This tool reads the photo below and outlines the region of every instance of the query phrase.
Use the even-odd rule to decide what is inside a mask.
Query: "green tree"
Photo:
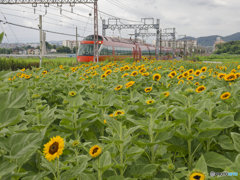
[[[46,41],[45,43],[46,45],[47,50],[48,49],[52,49],[52,45],[50,44]]]
[[[0,44],[2,41],[4,36],[4,32],[3,31],[0,35]]]
[[[53,45],[52,48],[55,49],[56,49],[56,45]]]

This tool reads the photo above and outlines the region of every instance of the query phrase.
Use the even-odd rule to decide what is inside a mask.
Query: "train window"
[[[128,48],[128,55],[132,55],[132,49],[130,48]]]
[[[112,46],[108,46],[108,55],[113,55],[113,51]]]
[[[82,40],[85,41],[94,41],[94,35],[91,35],[86,37]],[[102,41],[103,40],[101,36],[98,36],[98,41]]]
[[[151,55],[155,55],[155,49],[151,50],[150,51]]]
[[[102,44],[102,48],[100,52],[100,55],[108,55],[108,50],[107,46],[103,45]]]
[[[93,56],[94,54],[94,48],[93,44],[81,44],[79,48],[78,55],[79,56]],[[101,44],[99,44],[98,49],[100,49]]]

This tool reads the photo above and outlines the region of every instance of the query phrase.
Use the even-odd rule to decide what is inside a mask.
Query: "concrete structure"
[[[50,53],[56,53],[57,52],[56,49],[51,49]]]
[[[35,55],[40,55],[40,50],[39,49],[35,49],[34,52]]]
[[[62,46],[69,47],[72,51],[75,46],[76,48],[76,41],[67,40],[63,40],[65,41],[62,41]],[[78,48],[80,46],[80,42],[82,41],[78,41]]]

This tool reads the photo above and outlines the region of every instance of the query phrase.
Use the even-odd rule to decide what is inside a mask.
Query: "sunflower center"
[[[201,176],[197,175],[193,177],[194,179],[199,180],[200,180]]]
[[[93,154],[97,153],[97,152],[99,148],[98,147],[94,149],[92,153]]]
[[[200,90],[198,91],[203,91],[205,89],[202,87],[198,89]]]
[[[59,146],[58,142],[55,142],[50,146],[49,151],[50,154],[55,154],[58,150]]]
[[[225,98],[229,96],[230,95],[226,94],[223,96]]]

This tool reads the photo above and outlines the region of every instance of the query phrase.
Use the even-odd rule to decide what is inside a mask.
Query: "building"
[[[56,49],[51,49],[50,53],[56,53],[57,52]]]
[[[33,50],[35,55],[40,55],[40,50],[39,49],[35,49]]]
[[[215,52],[216,49],[216,45],[219,44],[224,43],[226,42],[222,40],[221,37],[217,37],[215,42],[213,46]]]
[[[33,55],[34,54],[34,50],[32,49],[28,49],[27,54],[29,54]]]
[[[67,40],[63,40],[65,41],[62,41],[62,46],[69,47],[72,51],[75,46],[76,48],[76,41]],[[82,41],[78,41],[78,48],[80,46],[80,42]]]
[[[197,40],[189,40],[187,41],[186,42],[186,49],[197,47]],[[173,40],[162,40],[162,46],[165,47],[169,47],[173,48]],[[178,48],[184,48],[184,40],[177,40],[176,43],[175,47]],[[152,45],[156,45],[156,40],[153,40],[152,43]]]

